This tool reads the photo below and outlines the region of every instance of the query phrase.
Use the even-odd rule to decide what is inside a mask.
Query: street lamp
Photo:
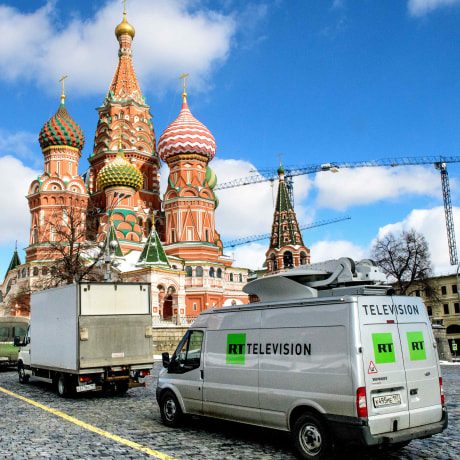
[[[118,242],[113,240],[109,242],[109,237],[110,227],[112,219],[113,210],[120,203],[122,199],[129,196],[128,194],[114,192],[113,196],[115,199],[110,208],[107,212],[108,217],[106,233],[106,238],[105,253],[104,262],[106,266],[105,274],[103,279],[109,283],[112,279],[112,274],[110,268],[113,262],[112,259],[112,255],[118,247]]]

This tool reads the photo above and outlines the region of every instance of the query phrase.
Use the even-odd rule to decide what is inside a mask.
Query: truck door
[[[168,377],[169,381],[178,391],[184,403],[186,412],[200,414],[202,413],[202,403],[203,369],[202,356],[205,332],[201,330],[189,330],[184,337],[178,346],[172,358],[168,368]]]
[[[408,390],[397,320],[397,314],[390,297],[368,296],[359,297],[358,305],[360,321],[363,356],[363,369],[365,380],[368,418],[370,430],[373,435],[409,428]]]
[[[398,324],[408,389],[408,405],[410,421],[410,427],[415,427],[439,421],[442,417],[442,412],[439,377],[440,377],[434,339],[428,325],[427,321],[414,322],[414,319],[426,318],[425,308],[423,304],[419,305],[423,310],[423,317],[419,318],[415,315],[399,315]],[[411,307],[420,308],[416,304]]]

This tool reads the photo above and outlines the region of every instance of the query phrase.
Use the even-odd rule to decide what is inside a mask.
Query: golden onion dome
[[[143,183],[143,176],[137,167],[131,164],[125,157],[122,150],[120,148],[114,161],[102,168],[97,177],[97,181],[99,188],[103,190],[112,186],[125,186],[134,188],[137,192],[142,187]]]
[[[127,22],[126,15],[126,11],[124,11],[123,14],[123,20],[115,29],[115,34],[118,40],[121,35],[125,35],[126,34],[131,36],[131,38],[134,38],[135,34],[135,30],[133,26],[132,26]]]

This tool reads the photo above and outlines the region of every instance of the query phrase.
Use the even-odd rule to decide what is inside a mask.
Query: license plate
[[[401,399],[399,394],[390,394],[392,395],[378,396],[373,398],[375,408],[387,407],[391,406],[400,405],[401,403]]]
[[[77,386],[76,389],[77,392],[81,392],[95,390],[96,388],[96,384],[94,383],[92,384]]]

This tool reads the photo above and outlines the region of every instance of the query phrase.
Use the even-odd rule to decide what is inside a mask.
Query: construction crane
[[[312,174],[323,171],[337,172],[342,168],[383,167],[389,167],[432,164],[436,169],[440,170],[441,176],[443,198],[446,222],[450,261],[451,265],[457,265],[458,261],[454,227],[449,182],[446,164],[451,163],[456,163],[460,162],[460,156],[427,156],[423,157],[388,158],[376,160],[351,162],[338,162],[318,164],[314,164],[298,167],[288,167],[284,168],[285,182],[293,205],[294,201],[293,188],[293,177],[299,175]],[[221,184],[217,184],[214,190],[219,190],[268,181],[272,182],[278,178],[277,170],[268,169],[270,170],[258,170],[259,174],[236,179]]]
[[[233,247],[246,244],[250,242],[257,241],[270,238],[272,234],[268,233],[264,234],[250,236],[222,243],[224,248],[229,247]],[[299,230],[304,230],[326,225],[346,220],[350,220],[351,219],[350,215],[345,217],[318,221],[311,224],[299,226]]]

